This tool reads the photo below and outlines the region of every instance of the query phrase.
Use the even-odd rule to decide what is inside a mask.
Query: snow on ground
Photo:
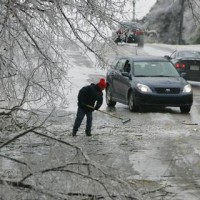
[[[156,56],[160,56],[171,55],[172,52],[176,50],[191,50],[200,51],[200,45],[174,45],[162,44],[155,43],[151,44],[147,44],[145,45],[144,46],[143,50],[149,55]]]
[[[167,49],[163,50],[157,49],[151,46],[146,46],[145,45],[144,50],[148,55],[153,56],[161,56],[170,55],[171,54],[170,51],[166,50]]]
[[[176,50],[185,50],[183,49],[187,50],[185,49],[190,50],[195,50],[200,51],[200,45],[196,44],[197,45],[175,45],[161,44],[151,44],[157,46],[170,48],[170,49],[174,50],[178,49]]]
[[[175,51],[176,50],[191,50],[200,51],[200,45],[196,44],[197,45],[175,45],[163,44],[159,44],[155,43],[150,45],[157,47],[161,47]]]

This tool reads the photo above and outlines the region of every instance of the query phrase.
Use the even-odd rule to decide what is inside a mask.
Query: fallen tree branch
[[[12,158],[11,157],[0,154],[0,157],[2,157],[10,160],[16,162],[20,164],[27,165],[26,163],[16,159]]]
[[[198,125],[198,123],[190,123],[182,122],[182,124],[189,125]]]
[[[6,184],[15,187],[25,189],[29,189],[43,194],[47,195],[51,197],[56,197],[58,198],[58,196],[55,195],[55,193],[51,194],[50,192],[46,192],[38,188],[33,187],[32,185],[21,183],[16,181],[12,181],[4,180],[0,179],[0,185],[4,185]],[[107,199],[107,197],[102,195],[95,194],[77,193],[70,192],[65,194],[61,194],[67,196],[81,196],[90,198],[95,199]],[[129,200],[138,200],[138,198],[128,195],[120,195],[121,198],[122,196],[128,199]],[[115,199],[119,199],[119,197],[118,195],[110,194],[109,197],[114,200]],[[59,196],[60,200],[61,199],[67,200],[67,198]]]
[[[54,109],[53,109],[49,115],[44,119],[40,125],[32,127],[28,129],[17,135],[11,139],[4,143],[0,146],[0,149],[14,141],[19,138],[25,135],[30,132],[32,132],[36,129],[38,129],[42,127],[45,123],[47,120],[51,115]]]

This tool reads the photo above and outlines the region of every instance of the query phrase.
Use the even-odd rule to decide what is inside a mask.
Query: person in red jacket
[[[102,92],[106,87],[106,83],[105,79],[101,78],[99,82],[96,84],[93,83],[87,86],[82,87],[79,91],[78,96],[78,108],[75,121],[73,127],[72,136],[76,136],[78,130],[86,114],[87,119],[86,122],[86,127],[85,132],[86,136],[91,136],[92,120],[92,112],[99,109],[103,103],[103,92]]]

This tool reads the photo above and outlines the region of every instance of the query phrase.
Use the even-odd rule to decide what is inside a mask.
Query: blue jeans
[[[78,108],[75,121],[73,128],[73,133],[76,133],[78,130],[86,114],[87,119],[86,122],[86,127],[85,131],[86,133],[90,133],[91,132],[92,122],[92,112],[88,112],[79,107]]]

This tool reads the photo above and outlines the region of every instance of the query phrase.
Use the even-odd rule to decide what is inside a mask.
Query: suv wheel
[[[191,106],[181,106],[180,109],[181,113],[189,113],[191,108]]]
[[[133,93],[131,92],[129,95],[128,102],[129,110],[132,112],[138,111],[139,110],[139,106],[138,105],[137,106],[135,102]]]
[[[116,103],[115,101],[112,101],[112,96],[111,91],[109,85],[106,90],[106,102],[108,106],[113,107],[117,104]]]

